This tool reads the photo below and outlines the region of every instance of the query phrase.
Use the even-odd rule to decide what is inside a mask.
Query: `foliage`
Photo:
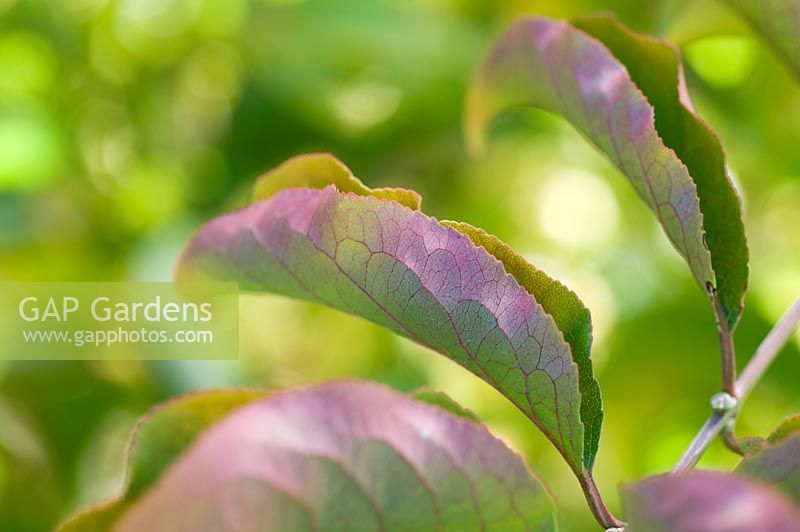
[[[497,388],[537,424],[580,476],[595,455],[592,449],[585,455],[584,427],[580,414],[579,372],[592,370],[576,364],[556,322],[537,302],[536,292],[528,293],[485,248],[476,246],[467,236],[392,201],[355,197],[327,185],[322,189],[293,188],[235,213],[219,218],[200,230],[190,242],[178,268],[179,279],[201,276],[241,282],[243,290],[269,291],[320,302],[366,318],[452,358]],[[306,158],[311,167],[297,172],[311,176],[318,159]],[[600,418],[598,399],[592,419]]]
[[[575,474],[596,520],[603,526],[620,524],[603,502],[593,477],[595,468],[612,483],[661,471],[688,438],[700,397],[711,392],[710,321],[683,291],[683,278],[651,237],[651,227],[616,184],[593,179],[616,173],[548,116],[510,108],[532,107],[562,117],[609,159],[649,208],[711,302],[725,360],[733,364],[733,330],[740,322],[738,344],[750,349],[798,278],[790,266],[798,248],[785,228],[797,222],[793,126],[772,127],[793,110],[762,94],[762,73],[775,76],[768,61],[743,67],[759,74],[738,89],[720,90],[697,45],[682,40],[689,62],[667,41],[630,31],[613,17],[526,18],[511,27],[477,70],[467,91],[465,126],[472,146],[482,144],[490,126],[501,131],[488,154],[461,164],[455,123],[466,75],[485,39],[503,19],[471,5],[430,8],[380,1],[339,10],[312,2],[253,8],[244,0],[215,8],[232,19],[175,1],[151,18],[136,15],[135,2],[81,3],[57,38],[93,62],[85,70],[70,64],[69,102],[88,117],[77,127],[36,103],[48,91],[48,48],[29,34],[0,39],[7,58],[22,50],[27,67],[0,84],[15,113],[0,117],[0,137],[17,139],[0,162],[0,188],[14,191],[7,217],[30,232],[12,237],[20,248],[3,267],[12,277],[87,272],[83,264],[113,264],[99,275],[144,275],[165,264],[186,232],[178,228],[165,245],[165,226],[194,227],[196,219],[243,203],[242,181],[286,154],[330,149],[381,185],[398,182],[426,193],[426,212],[476,222],[515,246],[463,221],[440,221],[421,212],[421,196],[409,188],[369,188],[335,157],[318,153],[293,158],[258,179],[249,206],[213,219],[194,235],[180,260],[178,275],[238,280],[248,292],[270,292],[329,306],[361,317],[444,355],[474,373],[475,379],[417,356],[413,347],[318,308],[261,297],[243,297],[255,347],[246,368],[95,365],[73,377],[88,395],[74,400],[37,374],[15,366],[0,397],[0,417],[13,429],[0,436],[0,449],[27,468],[32,455],[11,444],[32,425],[53,426],[63,492],[80,483],[78,463],[108,452],[85,448],[110,408],[136,409],[187,388],[234,383],[280,388],[354,372],[410,390],[440,374],[436,387],[460,393],[491,427],[514,444],[554,487],[567,523],[588,526],[543,448],[512,413],[498,415],[492,395],[474,391],[482,379],[495,388],[539,428]],[[487,432],[474,414],[438,391],[420,390],[411,399],[372,384],[351,382],[274,393],[254,390],[208,392],[172,400],[140,421],[131,444],[124,492],[119,500],[94,507],[62,525],[64,531],[157,528],[170,513],[175,527],[241,524],[303,529],[316,524],[397,528],[554,529],[553,507],[545,490],[519,457]],[[621,490],[628,529],[726,529],[726,509],[745,500],[763,510],[749,530],[797,529],[797,424],[789,422],[767,440],[754,439],[733,475],[702,472],[646,478]],[[571,203],[601,214],[604,197],[588,184],[609,192],[629,226],[595,243],[553,244],[564,218],[540,235],[534,225]],[[796,8],[792,2],[731,2],[792,65],[798,33],[781,14]],[[20,500],[31,500],[45,520],[99,493],[85,488],[68,502],[6,490],[0,509],[3,515]],[[797,407],[789,393],[754,398],[764,415],[744,426],[764,430],[769,418]],[[754,281],[746,314],[742,314],[751,258],[730,164],[748,202]],[[661,34],[660,22],[635,4],[619,10],[635,27]],[[84,227],[98,232],[83,249],[60,256],[52,242],[71,241]],[[787,392],[797,387],[788,363],[770,378]],[[597,375],[606,385],[606,460],[598,456],[604,415]],[[544,191],[570,179],[580,185],[554,203]],[[686,87],[731,147],[727,161],[719,136],[700,117]],[[63,212],[63,197],[80,198],[81,216]],[[592,169],[589,178],[556,171],[568,165]],[[603,283],[581,281],[580,272],[602,270]],[[582,231],[608,222],[602,217],[574,222]],[[362,431],[375,430],[387,444],[365,443]],[[90,177],[77,187],[58,176],[82,173]],[[714,449],[709,465],[733,465]],[[56,227],[39,246],[36,227]],[[15,414],[19,402],[30,404],[31,417]],[[581,12],[566,1],[558,16]],[[4,484],[4,454],[0,452],[0,489]],[[296,483],[278,487],[277,477]]]
[[[236,392],[209,392],[175,400],[155,411],[140,424],[129,461],[133,479],[140,464],[159,462],[165,453],[172,453],[175,441],[188,448],[169,468],[157,467],[145,485],[130,483],[123,498],[72,518],[61,527],[61,531],[118,530],[229,530],[243,526],[279,530],[422,530],[445,529],[472,530],[554,530],[554,515],[549,495],[529,472],[521,458],[477,424],[377,385],[359,382],[340,382],[302,390],[287,391],[267,396]],[[206,424],[202,437],[179,424],[189,417]],[[206,413],[218,407],[225,409],[232,406],[228,415],[217,423]]]
[[[796,502],[800,504],[800,422],[800,416],[795,416],[784,421],[770,436],[763,446],[744,458],[735,470],[739,474],[748,476],[773,485],[784,492]]]
[[[466,123],[474,145],[479,145],[480,135],[490,120],[505,109],[531,105],[563,116],[612,160],[629,179],[637,192],[653,211],[674,245],[685,259],[700,287],[721,302],[722,314],[716,318],[732,330],[738,321],[747,280],[748,253],[741,216],[740,201],[726,172],[723,152],[716,134],[693,113],[676,50],[657,40],[633,34],[608,16],[578,19],[575,26],[542,18],[523,19],[509,30],[478,71],[470,96]]]
[[[722,531],[739,529],[757,532],[797,530],[800,524],[796,508],[784,498],[765,487],[728,474],[706,471],[696,471],[682,477],[667,476],[650,478],[626,489],[625,500],[629,510],[629,531],[684,530]],[[740,511],[743,507],[757,509],[753,511]]]

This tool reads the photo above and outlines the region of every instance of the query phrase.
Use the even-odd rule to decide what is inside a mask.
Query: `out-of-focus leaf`
[[[127,511],[114,522],[115,531],[172,530],[176,531],[223,530],[554,530],[553,505],[545,489],[530,473],[521,458],[481,426],[373,383],[339,382],[308,389],[277,393],[237,409],[203,433]]]
[[[796,76],[800,77],[800,1],[796,0],[725,0],[733,7],[741,13],[756,30],[760,32],[766,41],[785,62]]]
[[[755,478],[773,485],[800,503],[800,416],[795,416],[784,421],[779,427],[768,439],[766,443],[755,452],[745,457],[736,468],[736,473]]]
[[[170,463],[190,445],[201,432],[236,408],[267,394],[265,390],[249,389],[231,389],[189,394],[166,402],[155,408],[140,421],[134,433],[129,454],[129,474],[127,492],[127,496],[137,496],[160,476]]]
[[[800,432],[800,414],[796,414],[786,418],[780,424],[772,433],[768,438],[768,443],[777,443],[789,436]]]
[[[774,485],[792,497],[800,504],[800,431],[775,444],[767,444],[751,456],[747,456],[737,467],[736,472]]]
[[[113,500],[85,509],[73,516],[63,523],[57,528],[58,532],[109,532],[119,517],[128,509],[129,505],[126,501],[120,500]]]
[[[461,222],[442,221],[442,224],[464,233],[477,245],[483,248],[500,261],[506,269],[528,293],[535,294],[536,299],[546,312],[551,315],[570,346],[573,360],[578,364],[579,388],[581,395],[581,419],[584,425],[584,464],[587,469],[591,469],[598,449],[603,417],[602,403],[599,384],[593,375],[590,353],[592,338],[592,326],[590,312],[574,292],[532,265],[502,241],[483,230]]]
[[[631,532],[730,532],[734,531],[751,532],[795,532],[800,529],[800,518],[792,504],[779,493],[764,485],[729,474],[706,471],[695,471],[683,476],[666,476],[652,477],[623,488],[623,497],[628,525],[625,530]]]
[[[425,387],[421,387],[413,391],[411,395],[415,400],[433,405],[458,416],[476,423],[481,423],[480,419],[475,413],[459,404],[444,392]]]
[[[234,389],[209,391],[184,395],[168,401],[154,408],[140,420],[133,433],[128,451],[127,481],[123,497],[84,510],[64,522],[59,528],[59,532],[103,532],[111,529],[112,525],[133,500],[155,482],[173,461],[192,444],[199,434],[236,408],[256,399],[266,397],[267,391],[254,389]]]
[[[736,442],[739,448],[744,455],[753,454],[760,450],[765,444],[767,440],[764,437],[746,437],[738,438]]]
[[[471,87],[466,116],[467,135],[473,149],[482,146],[485,129],[498,114],[517,106],[536,107],[562,116],[605,154],[627,176],[638,194],[654,212],[669,238],[687,262],[698,284],[720,300],[722,312],[717,318],[731,330],[738,320],[748,274],[748,252],[742,223],[740,201],[726,172],[724,154],[717,135],[695,114],[686,91],[678,52],[661,41],[632,33],[610,17],[591,17],[572,24],[533,16],[517,23],[508,31],[476,73]]]
[[[178,279],[200,277],[237,280],[244,290],[273,292],[319,302],[371,320],[455,360],[502,392],[544,432],[582,480],[591,460],[584,460],[584,425],[580,416],[579,372],[569,346],[553,318],[537,303],[537,294],[527,292],[496,258],[461,233],[394,201],[339,192],[333,185],[323,189],[291,188],[239,211],[220,217],[201,228],[189,244],[178,267]]]

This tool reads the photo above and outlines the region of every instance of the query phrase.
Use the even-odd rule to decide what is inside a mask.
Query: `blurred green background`
[[[745,313],[735,337],[742,366],[772,323],[800,292],[800,85],[742,22],[716,0],[558,0],[306,0],[0,0],[0,281],[169,280],[177,253],[192,231],[207,218],[242,204],[256,175],[301,151],[332,151],[370,186],[404,186],[423,193],[425,212],[440,218],[468,221],[502,237],[540,267],[571,286],[593,310],[595,368],[604,393],[606,420],[595,475],[612,508],[619,513],[618,484],[671,468],[708,413],[708,399],[720,386],[715,330],[704,295],[626,180],[561,120],[532,110],[505,116],[495,126],[488,154],[473,160],[466,156],[459,122],[469,73],[504,27],[523,12],[563,17],[603,10],[613,11],[631,28],[673,39],[685,52],[687,81],[698,109],[723,138],[745,207],[752,273]],[[277,388],[351,376],[381,381],[404,391],[426,384],[445,390],[480,416],[526,458],[555,494],[563,530],[593,530],[593,521],[565,464],[537,431],[495,391],[453,363],[363,321],[313,305],[266,296],[246,296],[241,302],[241,360],[237,362],[0,362],[0,531],[45,531],[81,504],[113,495],[121,483],[124,446],[137,417],[161,399],[193,389],[243,384]],[[739,424],[741,434],[765,434],[786,414],[800,410],[800,344],[796,337],[748,401]],[[715,443],[701,465],[712,468],[731,467],[736,458]]]

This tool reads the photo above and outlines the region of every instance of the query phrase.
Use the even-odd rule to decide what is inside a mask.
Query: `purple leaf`
[[[685,88],[678,51],[662,41],[630,32],[612,18],[602,16],[579,19],[573,24],[540,17],[525,18],[509,29],[475,74],[469,97],[465,124],[471,145],[480,148],[485,130],[497,115],[516,106],[536,107],[564,117],[615,164],[626,175],[640,197],[652,209],[672,243],[687,262],[699,286],[720,301],[714,308],[718,321],[732,330],[738,320],[748,275],[748,252],[741,216],[740,201],[726,172],[724,152],[715,133],[695,114]]]
[[[493,255],[471,241],[467,236],[395,201],[341,192],[329,185],[322,189],[298,188],[286,190],[242,210],[215,219],[200,230],[191,241],[178,268],[179,279],[209,276],[223,280],[237,280],[245,290],[274,292],[323,303],[370,320],[450,357],[497,388],[525,413],[555,445],[582,481],[597,449],[593,447],[586,462],[579,371],[591,371],[587,352],[579,367],[573,359],[570,346],[553,318]],[[599,413],[599,392],[594,406]]]
[[[779,493],[766,486],[728,474],[706,471],[695,471],[683,476],[666,476],[652,477],[624,488],[622,494],[627,513],[628,525],[625,532],[649,531],[678,532],[797,532],[800,528],[800,518],[795,507]]]
[[[508,273],[512,275],[528,293],[533,294],[537,301],[552,318],[570,346],[572,357],[578,366],[579,380],[579,389],[581,396],[581,419],[584,425],[584,465],[586,469],[591,470],[598,449],[603,417],[600,387],[593,375],[590,353],[592,337],[592,325],[589,311],[576,294],[529,263],[506,244],[481,229],[462,222],[443,221],[442,224],[465,234],[477,245],[484,249],[501,262]]]
[[[139,499],[129,505],[113,525],[116,532],[170,529],[174,531],[221,530],[484,530],[554,530],[553,505],[546,491],[530,473],[521,459],[481,426],[373,383],[339,382],[308,389],[277,393],[242,406],[204,432]]]

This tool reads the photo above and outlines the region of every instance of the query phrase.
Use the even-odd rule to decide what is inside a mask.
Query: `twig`
[[[741,374],[736,384],[736,394],[743,399],[751,390],[794,331],[800,321],[800,298],[786,312],[772,330],[762,342],[758,349]]]
[[[673,470],[671,474],[682,474],[688,472],[699,460],[712,441],[727,427],[734,421],[743,401],[780,351],[794,331],[800,321],[800,299],[798,299],[786,312],[762,342],[736,382],[734,390],[737,397],[727,396],[734,400],[731,407],[716,408],[700,430]]]

